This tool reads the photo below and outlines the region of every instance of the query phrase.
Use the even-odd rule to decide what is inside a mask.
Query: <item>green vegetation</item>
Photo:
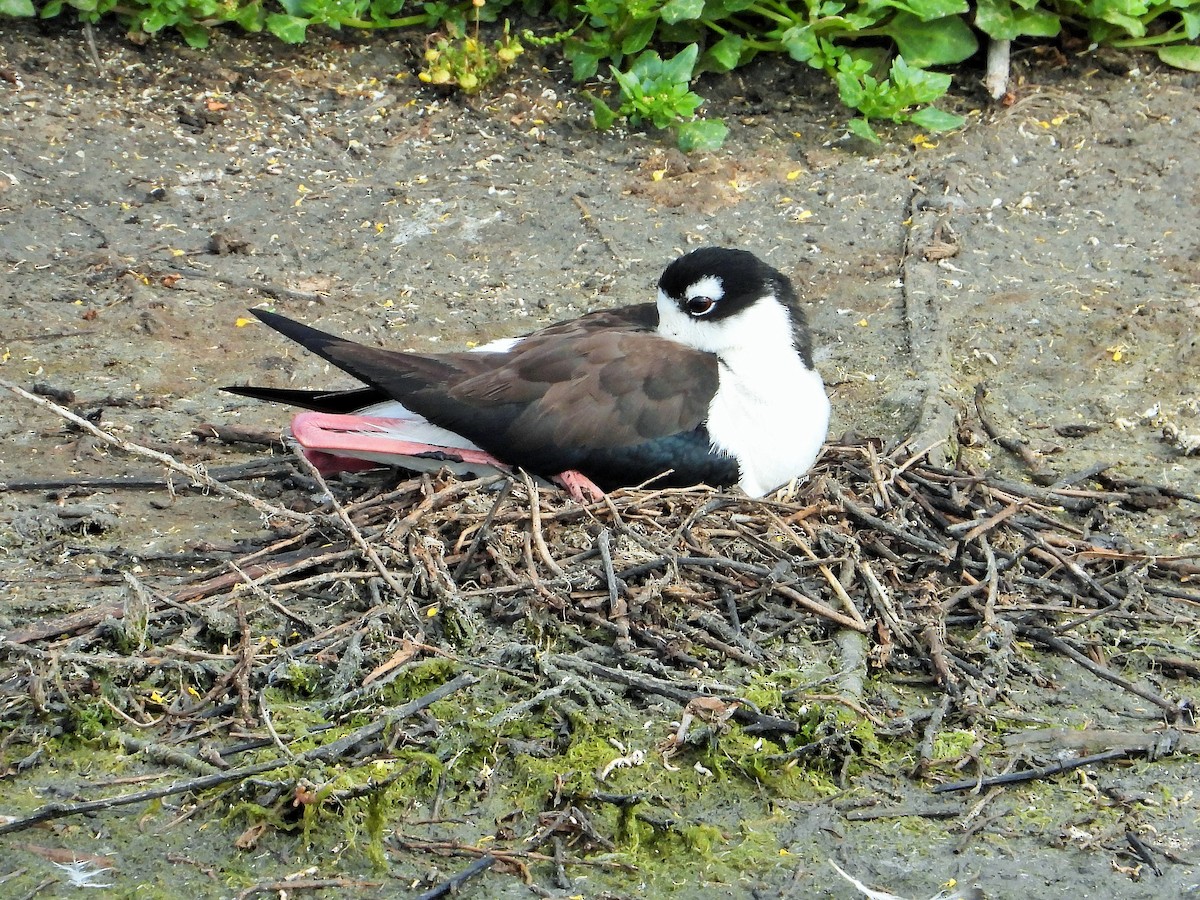
[[[360,29],[409,28],[433,34],[421,80],[474,93],[513,64],[527,45],[561,47],[578,81],[591,82],[611,74],[615,106],[593,92],[594,123],[603,130],[618,122],[673,130],[683,150],[719,147],[728,130],[722,122],[697,116],[704,99],[690,89],[699,74],[729,72],[763,53],[776,53],[825,72],[836,84],[843,103],[860,114],[848,124],[859,137],[879,141],[871,122],[910,123],[935,133],[960,127],[963,118],[932,105],[948,91],[952,75],[935,70],[956,65],[978,53],[980,40],[1051,39],[1067,29],[1095,45],[1153,49],[1164,64],[1200,72],[1200,0],[917,0],[520,0],[407,2],[391,0],[0,0],[0,16],[53,18],[73,10],[85,23],[116,15],[135,40],[173,28],[193,47],[206,46],[212,28],[231,23],[251,32],[266,31],[289,43],[303,42],[311,26]],[[518,41],[505,25],[502,38],[490,43],[479,38],[478,24],[519,12],[525,18],[568,28],[545,38],[527,30]]]

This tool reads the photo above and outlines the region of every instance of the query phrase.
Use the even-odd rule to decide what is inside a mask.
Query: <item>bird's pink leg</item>
[[[554,476],[554,480],[560,484],[576,502],[584,504],[600,501],[606,496],[603,490],[583,474],[575,470],[568,470]]]
[[[310,449],[301,446],[299,450],[325,478],[345,472],[355,472],[381,468],[385,465],[379,462],[338,455],[320,450]]]
[[[301,446],[310,451],[319,451],[342,456],[364,453],[395,457],[397,465],[401,465],[404,456],[416,457],[439,454],[459,462],[493,467],[508,470],[508,466],[479,449],[437,445],[407,440],[388,431],[393,428],[401,432],[409,420],[380,417],[306,412],[293,417],[291,427],[292,435]]]
[[[406,440],[396,435],[409,423],[405,420],[366,416],[304,412],[292,420],[292,434],[305,453],[323,475],[335,474],[340,471],[357,471],[389,464],[403,467],[405,457],[426,457],[434,455],[458,462],[509,471],[511,467],[482,450],[438,445]],[[605,492],[580,472],[569,469],[554,478],[576,502],[585,504],[603,499]],[[356,458],[355,453],[370,454],[372,459]]]

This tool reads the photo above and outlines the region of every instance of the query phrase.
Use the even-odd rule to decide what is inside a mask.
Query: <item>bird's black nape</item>
[[[688,288],[702,278],[713,275],[721,279],[727,292],[734,287],[753,292],[768,284],[775,286],[786,284],[786,290],[777,294],[780,300],[786,302],[794,301],[795,294],[785,276],[750,252],[739,249],[712,246],[698,249],[676,259],[668,265],[659,280],[658,286],[669,298],[682,298]]]

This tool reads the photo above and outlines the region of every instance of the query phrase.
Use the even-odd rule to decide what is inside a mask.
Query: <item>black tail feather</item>
[[[347,344],[346,339],[321,331],[276,313],[261,309],[251,309],[250,312],[262,322],[281,334],[334,365],[341,367],[341,363],[331,356],[327,348],[332,344]]]
[[[259,400],[280,403],[324,413],[345,414],[353,413],[365,407],[388,399],[387,395],[372,387],[339,391],[325,391],[245,386],[223,386],[222,391]]]
[[[341,391],[300,390],[249,386],[227,386],[222,390],[235,394],[269,402],[275,402],[326,413],[351,413],[371,404],[389,399],[388,394],[373,386]],[[346,340],[311,327],[276,313],[261,309],[250,309],[251,313],[266,325],[330,363],[358,377],[358,373],[333,351],[334,347],[357,346]]]

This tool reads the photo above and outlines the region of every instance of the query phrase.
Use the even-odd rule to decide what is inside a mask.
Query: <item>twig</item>
[[[967,790],[998,785],[1021,783],[1049,777],[1089,765],[1125,758],[1131,755],[1129,750],[1120,749],[1058,762],[1042,767],[978,779],[971,779],[935,785],[931,790],[935,793]]]
[[[811,560],[817,564],[819,570],[839,600],[846,611],[860,627],[857,631],[866,631],[866,624],[860,612],[841,583],[824,562],[819,559],[810,546],[796,531],[772,510],[766,509],[766,514],[783,533]]]
[[[1181,706],[1146,688],[1141,687],[1122,677],[1106,667],[1095,662],[1066,642],[1044,628],[1025,626],[1018,626],[1018,632],[1023,635],[1046,645],[1071,659],[1090,672],[1159,707],[1166,715],[1168,723],[1177,721],[1183,712]]]
[[[1133,831],[1127,830],[1125,836],[1127,842],[1138,857],[1145,864],[1153,871],[1156,876],[1163,876],[1163,870],[1156,860],[1152,851]]]
[[[1057,481],[1057,476],[1047,468],[1039,456],[1025,443],[1014,437],[1002,434],[997,427],[990,419],[985,408],[984,401],[987,395],[987,386],[979,382],[974,388],[974,401],[979,421],[988,435],[1007,451],[1019,457],[1025,464],[1035,482],[1040,485],[1048,485]]]
[[[880,518],[869,513],[846,495],[842,488],[834,486],[834,493],[844,510],[854,518],[883,532],[896,539],[917,549],[933,554],[947,564],[952,558],[952,554],[947,547],[911,534],[896,526]]]
[[[452,575],[452,579],[455,584],[460,584],[465,574],[469,571],[476,554],[489,533],[490,528],[498,510],[511,492],[513,483],[511,479],[506,478],[493,504],[476,532],[472,542]]]
[[[190,482],[201,484],[214,492],[246,504],[266,516],[280,518],[310,526],[314,523],[311,516],[267,503],[259,498],[218,481],[200,468],[185,465],[167,454],[127,441],[101,429],[88,420],[49,400],[39,397],[4,379],[0,379],[1,387],[52,412],[91,434],[102,441],[123,451],[156,461],[188,478]]]
[[[303,454],[297,454],[297,458],[306,470],[316,481],[329,500],[336,516],[340,519],[351,538],[363,554],[393,591],[397,599],[407,599],[407,605],[413,624],[420,625],[419,613],[412,601],[409,594],[379,556],[374,546],[366,541],[362,533],[352,520],[345,509],[333,494],[321,473],[311,461]]]
[[[0,482],[0,492],[29,492],[71,490],[79,491],[137,489],[161,489],[168,486],[168,480],[160,476],[130,475],[101,478],[44,479],[7,482]],[[274,459],[263,459],[237,465],[208,469],[207,474],[216,481],[225,482],[271,477],[285,474],[292,469],[286,461]],[[179,491],[189,486],[174,486],[174,490]],[[197,489],[206,487],[198,484]]]
[[[618,580],[614,570],[611,547],[611,533],[607,527],[601,529],[597,537],[597,545],[601,558],[604,575],[608,591],[609,618],[617,628],[617,641],[618,649],[627,650],[632,648],[628,610],[628,605],[621,591],[623,586]]]
[[[456,894],[466,883],[489,869],[496,861],[496,857],[490,853],[485,853],[473,861],[463,870],[429,890],[419,895],[415,900],[434,900],[452,894]]]
[[[256,445],[282,447],[284,443],[280,430],[269,430],[238,424],[212,424],[206,423],[192,429],[192,435],[203,441],[214,439],[224,443],[247,443]]]
[[[284,756],[292,760],[295,760],[295,754],[285,745],[275,729],[272,720],[270,710],[266,703],[265,695],[261,692],[258,693],[258,705],[260,718],[267,729],[272,741]]]
[[[531,523],[530,527],[532,539],[544,564],[558,577],[564,577],[564,573],[560,566],[554,560],[546,544],[541,524],[540,491],[528,472],[522,471],[521,473],[526,489],[529,503]]]

